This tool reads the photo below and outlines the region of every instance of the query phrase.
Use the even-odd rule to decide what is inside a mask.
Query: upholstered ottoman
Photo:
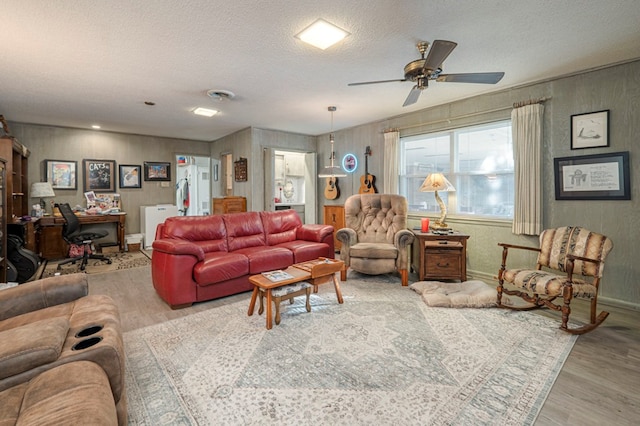
[[[280,303],[284,300],[290,300],[290,304],[294,304],[294,297],[306,294],[306,308],[307,312],[311,311],[310,299],[311,289],[314,287],[309,283],[305,281],[304,281],[282,286],[271,290],[273,300],[275,308],[275,321],[276,325],[279,325],[281,319],[280,312]],[[260,288],[260,305],[258,313],[262,314],[264,310],[264,304],[263,300],[265,296],[265,291]]]
[[[12,387],[0,392],[0,424],[11,425],[15,424],[44,426],[49,425],[96,425],[118,425],[118,416],[109,380],[103,369],[98,365],[89,361],[76,361],[47,370],[28,381]]]

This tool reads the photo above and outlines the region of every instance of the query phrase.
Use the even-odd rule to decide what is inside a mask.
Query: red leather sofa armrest
[[[196,257],[200,261],[204,260],[205,255],[203,249],[199,246],[189,241],[166,239],[159,240],[155,240],[152,245],[154,251],[160,251],[168,254],[179,255],[191,255]]]
[[[334,229],[332,225],[314,224],[305,224],[297,229],[296,238],[300,240],[310,241],[317,242],[323,242],[330,236],[331,239],[333,239],[333,233]]]

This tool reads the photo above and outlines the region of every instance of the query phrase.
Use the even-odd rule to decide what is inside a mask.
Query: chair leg
[[[406,269],[401,269],[399,271],[401,278],[402,286],[408,286],[408,270]]]
[[[586,333],[595,329],[608,317],[609,312],[603,311],[596,317],[596,310],[597,298],[595,297],[591,299],[590,319],[590,323],[580,327],[572,328],[568,328],[568,322],[571,311],[569,304],[570,304],[572,297],[572,286],[564,286],[563,293],[564,302],[562,308],[562,323],[560,329],[561,329],[569,333],[578,335]]]
[[[349,269],[345,266],[340,272],[340,280],[342,281],[346,281],[347,279],[347,269]]]
[[[561,310],[562,314],[562,323],[560,328],[566,331],[568,329],[567,325],[571,311],[570,304],[572,297],[572,285],[566,285],[563,289],[563,305]]]

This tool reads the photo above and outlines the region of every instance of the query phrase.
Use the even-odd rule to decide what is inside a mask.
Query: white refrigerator
[[[158,224],[163,223],[166,218],[180,215],[179,214],[178,207],[174,205],[164,204],[163,205],[147,206],[140,206],[140,216],[141,224],[140,228],[143,235],[143,247],[146,249],[151,248],[153,242],[155,238],[156,229]]]

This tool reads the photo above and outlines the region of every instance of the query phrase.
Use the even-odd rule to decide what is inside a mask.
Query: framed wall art
[[[248,166],[247,159],[241,157],[240,159],[234,162],[234,173],[236,182],[246,182],[248,178]]]
[[[84,179],[84,192],[92,191],[97,192],[115,192],[116,166],[116,162],[113,160],[97,160],[83,159]]]
[[[45,180],[51,183],[53,190],[77,190],[77,161],[53,160],[45,160]]]
[[[119,184],[120,188],[141,188],[141,169],[142,169],[140,165],[119,165]]]
[[[629,151],[613,153],[559,158],[554,158],[555,184],[555,190],[556,200],[630,200]]]
[[[144,181],[171,181],[171,164],[168,162],[144,162]]]
[[[571,118],[571,149],[578,149],[598,147],[609,147],[609,110],[604,110],[596,112],[572,115]]]

